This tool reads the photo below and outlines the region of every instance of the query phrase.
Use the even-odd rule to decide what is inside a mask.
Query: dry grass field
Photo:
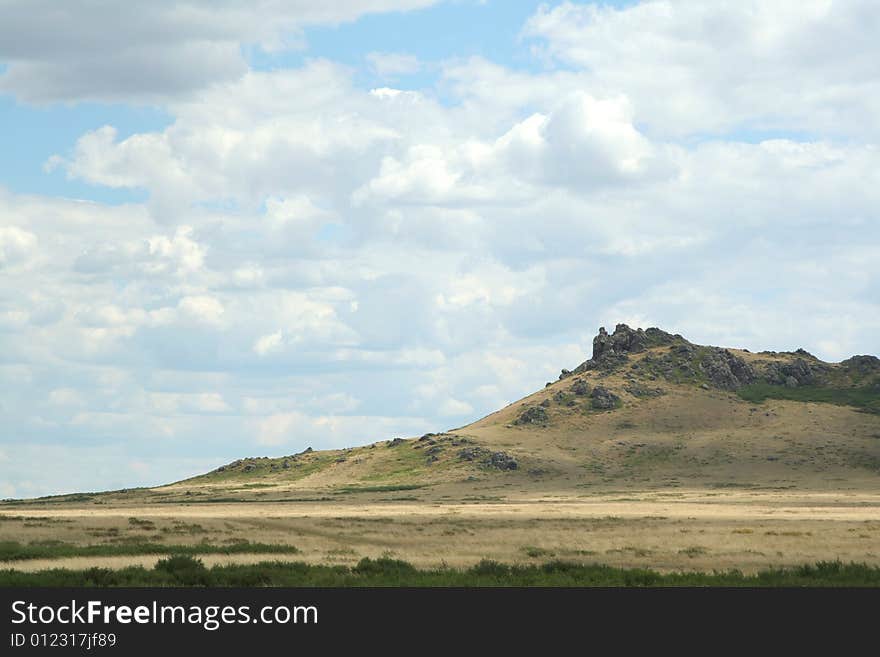
[[[420,566],[468,566],[487,558],[509,563],[535,563],[551,559],[657,569],[709,571],[737,568],[750,573],[769,566],[795,565],[823,560],[840,560],[880,565],[880,494],[854,491],[845,494],[774,491],[708,491],[680,490],[673,493],[627,491],[576,498],[561,495],[509,501],[429,502],[406,501],[230,503],[189,505],[76,507],[5,511],[0,530],[3,540],[40,543],[57,541],[83,546],[110,540],[119,544],[150,541],[184,544],[206,542],[221,546],[242,540],[295,545],[301,552],[289,555],[239,554],[202,556],[206,564],[284,559],[315,563],[352,564],[364,557],[394,556]],[[17,569],[36,570],[49,567],[115,567],[134,564],[151,565],[159,557],[146,555],[23,560],[10,564]]]

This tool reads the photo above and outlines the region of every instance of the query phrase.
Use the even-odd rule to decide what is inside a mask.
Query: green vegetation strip
[[[30,559],[48,559],[72,557],[96,557],[119,556],[159,555],[237,554],[295,554],[299,552],[297,548],[289,545],[254,543],[243,541],[222,545],[203,543],[184,545],[177,545],[147,542],[139,542],[115,544],[102,544],[82,546],[56,541],[44,541],[25,545],[14,541],[0,541],[0,561],[14,561]]]
[[[880,413],[880,383],[875,382],[871,385],[853,388],[840,388],[820,386],[808,386],[788,387],[761,383],[744,386],[737,390],[737,394],[742,398],[753,403],[760,403],[768,399],[775,399],[808,402],[817,402],[853,406],[874,413]]]
[[[553,562],[542,565],[512,566],[486,561],[465,570],[448,569],[420,570],[405,562],[384,558],[376,560],[365,558],[353,567],[270,562],[247,565],[229,565],[206,568],[200,560],[188,555],[177,555],[159,561],[153,569],[130,567],[118,570],[95,568],[84,570],[56,569],[30,573],[11,570],[0,570],[0,587],[63,586],[133,587],[142,586],[277,586],[300,587],[431,587],[551,586],[556,587],[657,587],[699,586],[748,587],[861,586],[880,587],[880,568],[855,563],[825,562],[788,569],[770,569],[748,577],[738,571],[706,573],[678,573],[662,574],[649,570]]]

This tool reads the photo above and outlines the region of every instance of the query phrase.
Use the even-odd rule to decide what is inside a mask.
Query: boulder
[[[608,410],[617,408],[620,402],[620,398],[615,394],[606,388],[598,385],[592,392],[590,396],[591,400],[591,405],[594,409],[601,410]]]
[[[483,460],[483,464],[489,467],[501,470],[516,470],[518,467],[518,462],[512,457],[506,453],[498,451],[493,453]]]
[[[458,455],[459,460],[466,461],[474,461],[480,459],[486,451],[482,448],[476,447],[470,447],[459,450]]]
[[[520,425],[543,425],[547,424],[549,420],[549,416],[545,408],[538,406],[533,406],[522,411],[513,424]]]
[[[740,387],[754,382],[757,378],[754,368],[744,360],[726,349],[713,347],[705,349],[699,364],[699,368],[712,386],[727,390],[734,390]]]

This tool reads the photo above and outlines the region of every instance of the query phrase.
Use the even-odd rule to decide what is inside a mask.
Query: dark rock
[[[620,402],[620,398],[612,392],[606,388],[598,385],[591,393],[591,405],[594,409],[601,410],[608,410],[617,408]]]
[[[256,469],[256,466],[252,464],[248,464],[244,466],[243,471],[246,472],[250,472]]]
[[[715,387],[727,390],[734,390],[740,387],[754,382],[757,378],[754,368],[744,360],[726,349],[711,347],[703,349],[704,353],[699,363],[699,367],[711,384]]]
[[[501,470],[516,470],[518,467],[518,462],[512,457],[504,452],[494,452],[487,458],[483,460],[484,465]]]
[[[529,424],[536,425],[544,425],[548,423],[549,419],[547,411],[543,408],[539,406],[533,406],[523,410],[513,424],[520,425],[525,425]]]
[[[443,447],[438,445],[436,445],[427,449],[425,453],[429,455],[433,455],[441,453],[443,451]]]
[[[661,396],[665,394],[665,391],[661,388],[652,388],[638,383],[634,383],[624,387],[625,391],[634,396],[640,398]]]
[[[436,462],[440,459],[435,455],[429,455],[425,460],[426,465],[431,465],[431,464]]]
[[[390,448],[397,447],[405,443],[404,439],[398,437],[390,441],[386,446]]]
[[[285,469],[290,469],[291,466],[289,460],[285,459],[282,463],[281,468],[287,470]]]
[[[308,446],[303,452],[300,453],[305,454],[311,453],[314,451],[312,447]]]
[[[573,394],[580,396],[585,396],[590,394],[590,387],[587,382],[582,379],[576,379],[570,389]]]
[[[841,362],[840,365],[850,373],[862,375],[868,375],[874,373],[880,373],[880,359],[874,356],[868,355],[856,355]]]
[[[462,448],[458,453],[458,459],[464,461],[474,461],[480,459],[485,454],[487,450],[477,447]]]
[[[812,385],[821,382],[824,378],[828,371],[828,367],[820,362],[810,362],[801,357],[789,362],[770,362],[765,367],[765,378],[769,383],[777,385],[789,385],[788,381],[790,378],[794,379],[797,385]]]
[[[549,399],[545,399],[538,405],[545,408],[550,407],[551,403]]]
[[[798,379],[793,376],[788,376],[785,380],[785,386],[791,388],[796,388],[799,384]]]
[[[334,461],[337,463],[343,463],[347,461],[347,458],[343,456],[341,456]]]
[[[649,348],[670,344],[677,341],[684,341],[681,336],[669,334],[657,328],[641,329],[633,329],[625,324],[617,324],[613,334],[608,334],[604,327],[600,327],[598,335],[593,339],[593,353],[591,358],[579,366],[572,372],[564,369],[559,379],[586,371],[598,370],[607,372],[612,371],[628,361],[629,355],[644,351]]]

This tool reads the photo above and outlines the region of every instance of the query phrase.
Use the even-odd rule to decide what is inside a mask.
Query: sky
[[[0,498],[154,485],[204,472],[236,458],[348,446],[461,426],[537,389],[590,356],[592,339],[600,325],[658,326],[698,343],[772,350],[804,348],[828,361],[880,350],[880,12],[874,0],[539,2],[489,0],[187,1],[3,0],[0,4]]]

